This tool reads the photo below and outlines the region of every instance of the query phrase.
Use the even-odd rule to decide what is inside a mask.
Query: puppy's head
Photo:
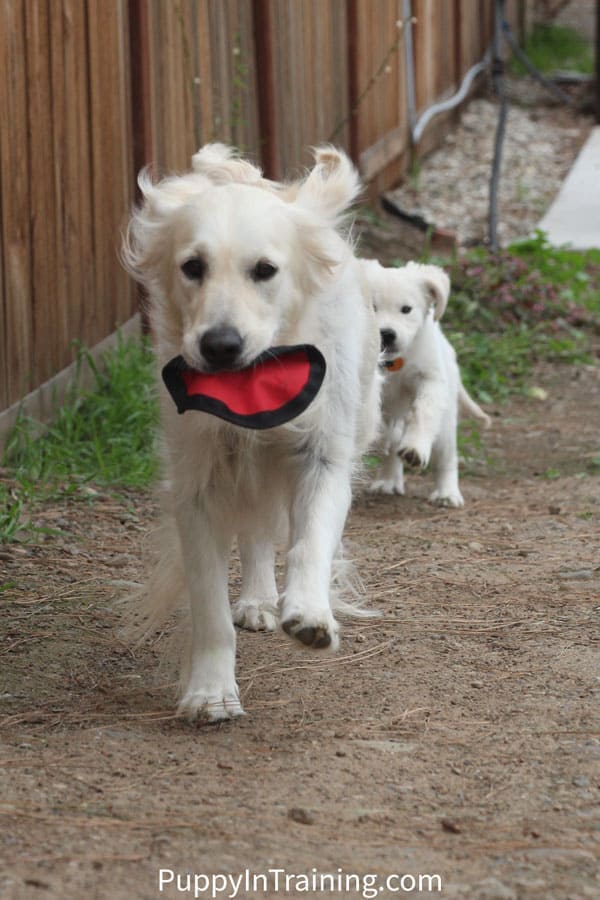
[[[203,371],[243,367],[272,345],[302,340],[301,320],[318,293],[323,290],[350,249],[336,231],[338,220],[358,192],[358,178],[346,156],[328,148],[316,152],[316,165],[291,193],[282,192],[249,163],[239,159],[224,145],[211,145],[194,156],[194,172],[154,184],[144,172],[139,182],[144,200],[141,208],[134,213],[124,243],[123,258],[128,269],[149,291],[153,324],[165,351],[182,354],[190,365]]]
[[[401,268],[385,268],[373,261],[363,262],[363,272],[367,281],[380,334],[381,346],[384,362],[405,356],[428,316],[432,315],[435,320],[440,319],[446,307],[450,288],[449,278],[441,268],[433,265],[425,265],[412,262]]]

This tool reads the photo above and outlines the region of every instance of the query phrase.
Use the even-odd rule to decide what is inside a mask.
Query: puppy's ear
[[[314,149],[315,165],[304,182],[300,185],[296,198],[298,204],[316,213],[326,220],[328,224],[335,225],[340,216],[352,203],[360,193],[361,185],[358,173],[347,156],[342,152],[331,146],[325,146]]]
[[[203,175],[208,178],[215,184],[226,184],[232,182],[250,184],[260,184],[262,179],[262,171],[251,163],[240,158],[236,149],[221,143],[210,143],[205,145],[196,153],[192,157],[192,170],[196,173]]]
[[[444,270],[437,266],[433,265],[424,265],[419,267],[422,281],[423,287],[434,310],[434,318],[437,322],[442,317],[447,305],[450,291],[450,279]]]

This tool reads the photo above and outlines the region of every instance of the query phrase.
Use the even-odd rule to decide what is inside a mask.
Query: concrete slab
[[[538,227],[547,233],[549,242],[555,246],[567,244],[576,249],[600,248],[600,126],[595,126],[585,143],[552,205],[540,222]]]

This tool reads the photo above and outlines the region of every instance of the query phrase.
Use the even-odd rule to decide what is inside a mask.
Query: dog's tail
[[[166,517],[152,536],[154,563],[148,581],[137,590],[124,597],[120,603],[123,621],[121,632],[124,639],[137,643],[141,643],[161,631],[171,616],[182,608],[186,591],[183,565],[176,530],[172,522]]]
[[[459,385],[459,396],[458,394],[460,412],[467,417],[471,417],[481,422],[485,428],[489,428],[492,423],[491,419],[472,398],[468,393],[461,381]]]
[[[365,606],[365,588],[356,569],[354,561],[346,557],[343,547],[341,545],[333,563],[331,589],[331,606],[334,612],[350,618],[367,618],[380,616],[380,611]]]

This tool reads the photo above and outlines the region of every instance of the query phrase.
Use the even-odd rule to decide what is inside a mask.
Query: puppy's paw
[[[407,464],[414,467],[426,468],[429,462],[432,447],[424,442],[413,442],[404,440],[398,451],[398,456]]]
[[[447,490],[436,489],[431,493],[429,498],[431,502],[439,506],[457,508],[464,506],[464,500],[460,491],[457,489]]]
[[[387,495],[392,495],[396,494],[400,495],[404,495],[404,487],[403,482],[397,480],[385,479],[380,479],[372,482],[369,486],[369,491],[373,493],[379,493]]]
[[[198,722],[215,723],[237,717],[245,714],[240,702],[237,684],[234,688],[215,690],[187,690],[178,706],[178,715],[185,717],[189,723]]]
[[[300,610],[290,610],[282,622],[282,627],[286,634],[294,638],[304,645],[312,649],[329,649],[333,651],[337,650],[339,646],[339,627],[331,612],[313,614],[304,612]]]
[[[235,624],[244,629],[255,631],[265,631],[272,632],[276,630],[278,623],[278,610],[276,604],[264,602],[252,599],[240,599],[234,605],[232,609],[233,620]]]

